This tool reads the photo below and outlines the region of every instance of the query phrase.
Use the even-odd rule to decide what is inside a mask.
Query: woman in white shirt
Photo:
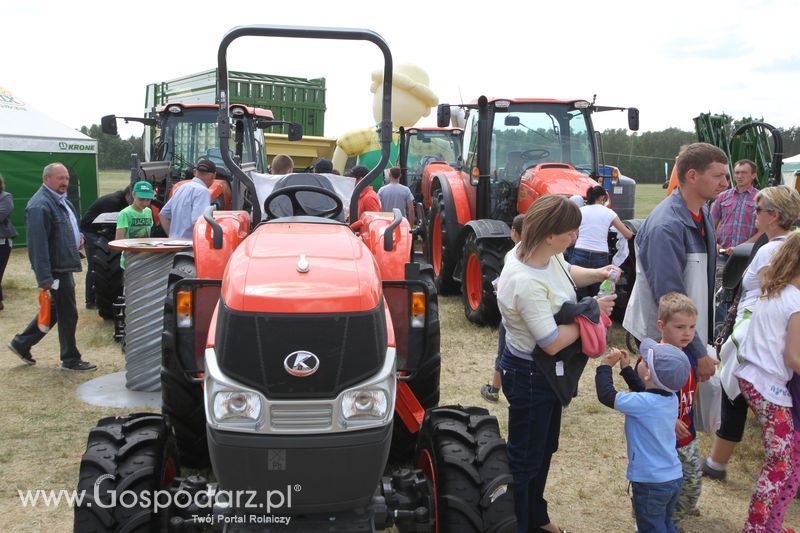
[[[800,434],[796,433],[791,412],[793,401],[786,384],[795,372],[800,372],[800,234],[793,233],[774,256],[770,266],[763,271],[761,296],[755,306],[749,329],[741,348],[744,360],[735,372],[742,393],[756,417],[760,426],[765,453],[764,463],[755,486],[744,531],[781,531],[786,506],[795,496],[800,473],[794,466],[800,462]]]
[[[634,234],[624,225],[616,213],[604,205],[608,199],[607,191],[599,185],[588,189],[586,205],[580,208],[582,218],[576,243],[570,257],[570,262],[574,265],[590,268],[598,268],[609,264],[608,232],[611,226],[617,229],[624,239],[630,239]],[[585,296],[596,296],[600,283],[595,283],[578,291],[578,298],[580,299]]]
[[[562,253],[573,243],[581,218],[579,208],[565,197],[550,195],[538,199],[527,211],[523,224],[522,238],[517,247],[516,260],[507,260],[498,283],[498,303],[506,333],[506,343],[500,363],[503,392],[509,403],[508,439],[507,450],[514,483],[515,508],[519,532],[536,531],[560,532],[559,528],[550,522],[544,492],[552,454],[557,451],[563,398],[551,385],[552,380],[573,380],[575,387],[586,360],[586,355],[577,353],[567,358],[562,354],[579,340],[579,330],[577,324],[557,325],[554,316],[565,302],[576,303],[576,287],[600,282],[610,276],[612,268],[588,269],[566,263]],[[616,295],[598,299],[602,312],[610,313]],[[540,358],[539,349],[549,356],[546,360],[555,362],[554,369],[544,369],[534,358]]]
[[[731,338],[723,345],[722,356],[731,353],[731,357],[723,358],[722,373],[723,377],[734,370],[727,365],[736,366],[735,355],[738,351],[737,341],[741,341],[746,336],[749,325],[742,321],[746,311],[749,318],[761,294],[761,284],[758,277],[770,263],[774,255],[786,240],[792,226],[800,216],[800,193],[785,184],[761,190],[756,197],[756,231],[766,233],[769,241],[758,250],[742,277],[742,291],[737,308],[735,339]],[[733,379],[724,381],[721,405],[721,424],[715,435],[711,452],[702,465],[704,474],[713,479],[724,479],[726,475],[726,468],[737,443],[742,440],[747,414],[748,406],[746,400],[739,393],[738,383]]]

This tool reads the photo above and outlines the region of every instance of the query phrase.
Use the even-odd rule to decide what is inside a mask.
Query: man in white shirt
[[[161,226],[170,238],[191,239],[193,226],[196,221],[211,203],[209,188],[216,177],[216,165],[211,161],[203,158],[193,171],[194,176],[192,180],[177,189],[173,196],[163,207],[160,213]]]

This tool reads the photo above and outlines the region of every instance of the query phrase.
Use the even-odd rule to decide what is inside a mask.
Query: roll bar
[[[218,85],[220,89],[218,127],[221,156],[227,167],[231,169],[233,181],[232,191],[234,208],[240,208],[239,183],[243,184],[255,201],[252,205],[253,213],[251,228],[259,223],[261,218],[261,207],[258,202],[254,183],[229,154],[228,145],[231,134],[229,111],[229,85],[227,61],[227,49],[234,40],[247,36],[347,40],[364,40],[374,43],[384,55],[384,68],[382,102],[382,113],[380,127],[381,158],[375,167],[371,169],[367,175],[356,184],[350,202],[350,220],[358,219],[358,198],[361,193],[385,167],[388,162],[392,131],[391,118],[391,97],[393,62],[391,53],[385,40],[372,30],[340,28],[320,28],[296,26],[261,25],[235,27],[224,36],[218,50]]]

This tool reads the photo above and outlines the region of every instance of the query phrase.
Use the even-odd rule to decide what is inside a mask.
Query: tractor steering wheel
[[[270,208],[270,204],[277,198],[283,196],[288,197],[291,202],[292,208],[292,216],[299,216],[310,215],[305,210],[297,198],[297,194],[301,192],[308,192],[320,194],[328,197],[335,202],[335,206],[330,209],[314,215],[325,218],[335,219],[343,211],[343,205],[342,201],[335,193],[321,187],[306,185],[295,185],[275,190],[267,197],[264,203],[264,209],[270,219],[275,218],[279,218]]]
[[[530,149],[524,151],[519,154],[519,157],[524,161],[531,161],[543,159],[549,156],[550,152],[545,149]]]

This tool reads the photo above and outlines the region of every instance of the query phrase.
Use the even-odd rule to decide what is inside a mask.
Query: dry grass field
[[[78,344],[86,359],[98,364],[98,372],[81,376],[59,371],[57,334],[51,333],[32,352],[39,362],[33,367],[26,367],[4,347],[14,333],[22,328],[35,313],[35,284],[24,249],[15,249],[3,285],[6,309],[0,312],[0,476],[0,532],[60,532],[72,529],[72,509],[62,503],[59,507],[23,507],[17,490],[72,489],[76,485],[78,465],[89,430],[100,416],[125,414],[127,410],[92,407],[76,399],[75,388],[89,379],[124,369],[123,354],[111,338],[112,326],[92,312],[80,308]],[[633,531],[625,471],[626,461],[623,416],[600,405],[595,396],[593,379],[596,363],[591,360],[582,379],[579,395],[564,413],[560,450],[554,457],[547,493],[554,521],[573,532]],[[496,331],[469,325],[464,317],[459,296],[440,299],[443,365],[442,376],[442,403],[472,404],[487,407],[500,419],[504,432],[508,409],[503,399],[497,404],[489,404],[479,396],[479,386],[489,378],[497,341]],[[757,429],[750,423],[744,442],[734,456],[727,483],[705,481],[699,506],[701,515],[685,520],[685,532],[730,532],[742,529],[752,484],[760,465],[761,455]],[[108,192],[127,179],[125,172],[104,177],[103,189]],[[800,505],[792,503],[785,525],[800,525]],[[710,445],[709,435],[700,435],[701,451],[706,454]],[[614,344],[622,345],[622,332],[616,326],[613,331]],[[83,277],[78,275],[78,301],[82,303]],[[652,200],[660,197],[644,185],[638,191],[649,192]]]

